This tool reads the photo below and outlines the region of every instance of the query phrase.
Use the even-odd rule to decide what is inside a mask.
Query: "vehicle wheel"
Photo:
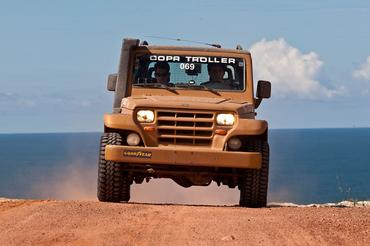
[[[112,202],[129,201],[130,197],[130,184],[131,184],[128,173],[122,171],[122,163],[110,161],[105,160],[105,149],[106,145],[122,145],[122,140],[121,136],[117,133],[105,133],[101,136],[98,169],[98,175],[97,194],[99,201],[108,202]]]
[[[267,202],[268,177],[269,163],[269,144],[265,141],[256,141],[253,145],[253,151],[261,152],[262,156],[262,160],[261,169],[257,170],[248,170],[240,181],[239,184],[240,194],[240,198],[239,205],[243,207],[265,207]]]

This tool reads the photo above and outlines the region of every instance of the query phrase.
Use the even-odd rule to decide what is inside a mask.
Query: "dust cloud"
[[[141,184],[133,184],[131,187],[131,198],[129,202],[165,204],[180,204],[203,205],[234,205],[238,204],[239,196],[239,189],[231,189],[226,186],[222,186],[218,187],[214,181],[210,186],[202,187],[196,187],[184,188],[178,185],[170,179],[151,179],[147,184],[145,181]],[[31,186],[30,195],[36,199],[76,200],[97,200],[96,194],[97,176],[97,166],[88,166],[80,161],[75,161],[67,164],[63,168],[58,167],[54,171],[41,181],[36,183]]]
[[[185,188],[178,185],[170,179],[155,179],[157,180],[152,180],[148,183],[144,183],[132,186],[131,201],[137,202],[152,203],[179,204],[206,205],[234,205],[238,204],[239,198],[239,191],[237,188],[231,189],[226,186],[222,186],[218,187],[216,183],[211,183],[211,185],[203,187],[199,186],[189,187],[191,188]]]
[[[239,201],[239,191],[237,188],[231,189],[226,186],[218,186],[214,181],[208,186],[194,186],[189,188],[185,188],[180,186],[170,179],[151,179],[148,183],[144,181],[142,184],[133,184],[131,187],[131,198],[129,202],[163,204],[177,204],[200,205],[237,205]],[[90,163],[89,165],[82,161],[75,161],[68,163],[61,167],[56,168],[50,173],[45,175],[43,179],[31,185],[31,188],[28,197],[35,199],[77,200],[82,200],[97,201],[96,191],[97,183],[97,166]],[[281,187],[268,193],[268,202],[283,202],[299,200],[299,192],[290,187]]]
[[[34,183],[31,187],[31,193],[32,197],[39,199],[46,199],[69,200],[96,200],[96,188],[97,172],[97,168],[88,166],[82,162],[78,161],[74,161],[65,165],[65,166],[56,168],[49,174],[47,178],[43,178],[41,181]]]
[[[285,187],[279,187],[279,189],[274,191],[275,192],[269,191],[268,194],[268,203],[271,202],[271,201],[280,203],[290,201],[299,201],[300,195],[301,194],[297,191],[293,191],[295,190],[290,187],[289,187],[283,186]]]

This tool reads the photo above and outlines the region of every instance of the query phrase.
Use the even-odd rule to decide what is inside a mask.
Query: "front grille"
[[[204,112],[198,112],[180,111],[176,112],[170,111],[157,111],[157,120],[158,138],[158,142],[161,144],[193,145],[210,145],[212,142],[214,123],[214,113]]]

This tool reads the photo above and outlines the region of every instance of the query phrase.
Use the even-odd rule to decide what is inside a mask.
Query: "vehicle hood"
[[[224,111],[235,112],[239,114],[242,114],[254,112],[253,104],[249,103],[246,101],[239,101],[231,99],[223,98],[194,97],[184,96],[135,96],[133,97],[129,97],[122,99],[121,107],[129,110],[133,110],[136,108],[153,108],[178,109],[219,111]]]

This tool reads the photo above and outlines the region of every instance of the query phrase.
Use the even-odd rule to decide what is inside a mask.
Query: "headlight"
[[[235,118],[233,114],[218,114],[216,120],[217,120],[217,124],[219,125],[223,125],[230,126],[234,124],[235,120]]]
[[[137,113],[137,120],[140,122],[146,123],[150,123],[154,121],[154,112],[150,110],[139,110]]]

